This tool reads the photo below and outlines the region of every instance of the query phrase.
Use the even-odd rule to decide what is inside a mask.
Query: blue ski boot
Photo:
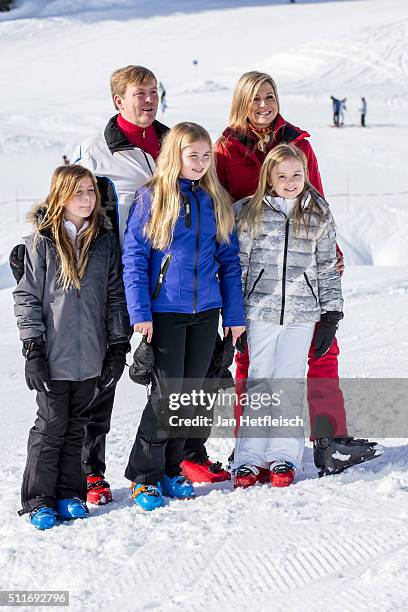
[[[66,498],[57,500],[57,509],[56,511],[58,518],[67,519],[71,519],[84,518],[88,515],[88,510],[86,505],[84,501],[76,497],[71,498]]]
[[[41,506],[33,510],[30,514],[30,521],[37,529],[42,530],[49,529],[55,526],[56,520],[55,512],[52,508],[45,506]]]
[[[195,497],[195,492],[191,481],[183,476],[178,476],[170,477],[164,474],[162,481],[163,494],[169,497],[179,499],[191,499]]]
[[[164,505],[164,501],[161,489],[160,483],[157,485],[152,485],[140,483],[132,483],[131,487],[132,491],[132,496],[134,503],[140,506],[144,511],[151,511]]]

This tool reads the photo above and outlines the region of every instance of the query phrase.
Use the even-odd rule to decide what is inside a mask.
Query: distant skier
[[[160,80],[159,84],[158,89],[160,97],[161,111],[163,113],[165,112],[167,108],[166,91],[162,82]]]
[[[341,101],[333,96],[331,96],[332,103],[333,107],[333,123],[335,127],[339,127],[339,116],[341,105]]]
[[[63,161],[63,165],[69,165],[70,163],[70,161],[65,154],[64,156],[63,154],[62,159]]]
[[[345,99],[340,100],[339,119],[339,126],[344,126],[344,111],[348,110],[347,109],[346,106],[346,102],[347,98],[343,98]]]
[[[361,114],[361,125],[362,127],[366,127],[365,120],[367,109],[367,104],[364,96],[361,99],[361,107],[359,110]]]

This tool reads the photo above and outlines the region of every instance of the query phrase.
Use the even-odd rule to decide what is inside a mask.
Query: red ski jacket
[[[307,156],[310,183],[323,195],[324,195],[316,157],[308,139],[309,133],[288,123],[279,113],[275,120],[273,136],[265,153],[256,150],[254,141],[247,135],[241,135],[234,133],[229,127],[224,131],[222,136],[215,146],[216,165],[218,177],[221,183],[230,194],[235,202],[254,193],[258,185],[259,177],[262,164],[268,152],[277,145],[283,143],[293,143]]]

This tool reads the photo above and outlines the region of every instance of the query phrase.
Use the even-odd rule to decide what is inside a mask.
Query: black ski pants
[[[30,512],[43,505],[55,508],[57,499],[76,497],[86,501],[86,480],[81,460],[82,446],[84,438],[84,429],[89,417],[89,407],[94,397],[97,378],[80,381],[52,381],[52,392],[37,393],[36,400],[38,406],[37,417],[29,433],[27,461],[24,473],[21,494],[23,511]]]
[[[95,399],[90,408],[90,414],[89,421],[85,428],[85,435],[82,453],[82,458],[85,474],[99,474],[104,475],[106,468],[106,437],[110,430],[111,419],[115,397],[116,388],[116,384],[99,391]]]
[[[168,313],[153,313],[153,332],[152,345],[154,349],[156,362],[155,370],[159,384],[155,385],[142,415],[138,430],[125,473],[125,477],[131,481],[147,484],[157,484],[164,474],[172,477],[180,474],[180,464],[183,459],[183,451],[187,435],[180,437],[174,432],[165,431],[163,425],[170,414],[177,414],[186,418],[193,418],[196,408],[191,404],[176,413],[168,410],[170,393],[190,393],[194,390],[199,391],[209,366],[215,342],[218,327],[219,309],[212,309],[194,314]]]

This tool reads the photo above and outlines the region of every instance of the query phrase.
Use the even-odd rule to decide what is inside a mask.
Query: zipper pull
[[[196,189],[196,184],[193,180],[192,182],[192,191],[194,192]]]

